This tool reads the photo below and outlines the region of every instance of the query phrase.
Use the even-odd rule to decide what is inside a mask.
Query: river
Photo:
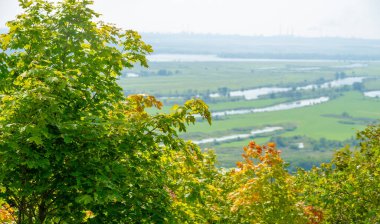
[[[272,132],[284,129],[281,127],[265,127],[265,128],[257,130],[252,130],[250,133],[246,134],[242,134],[230,135],[217,138],[210,138],[199,140],[194,140],[193,142],[196,144],[203,144],[217,142],[221,142],[235,140],[247,138],[260,134]]]
[[[329,101],[329,97],[319,97],[321,98],[308,99],[291,102],[290,103],[286,103],[278,104],[273,106],[261,108],[244,109],[238,110],[229,110],[217,112],[213,112],[212,115],[214,117],[226,116],[231,115],[237,115],[254,113],[269,112],[287,110],[305,107],[323,103]]]
[[[380,91],[367,91],[369,92],[365,92],[364,95],[368,97],[374,97],[372,98],[379,97],[380,97]]]

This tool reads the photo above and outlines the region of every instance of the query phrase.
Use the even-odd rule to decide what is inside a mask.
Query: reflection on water
[[[246,114],[252,113],[269,112],[277,111],[286,110],[310,106],[329,101],[329,97],[320,97],[320,98],[301,100],[288,103],[284,103],[268,107],[260,108],[245,109],[237,110],[230,110],[218,112],[213,112],[212,115],[214,117],[231,115]]]
[[[273,93],[288,92],[292,90],[292,88],[270,87],[264,87],[262,88],[251,89],[240,91],[232,91],[229,93],[231,97],[243,97],[247,100],[252,100],[257,99],[261,96],[271,94]],[[326,82],[320,85],[314,84],[298,87],[297,86],[296,90],[304,90],[321,89],[341,87],[343,86],[352,85],[355,83],[361,83],[366,78],[364,77],[346,77],[348,78],[339,79],[328,82]],[[213,93],[209,95],[210,97],[215,98],[219,97],[221,96],[217,93]]]
[[[126,77],[133,78],[139,77],[139,74],[135,73],[128,73],[127,72]]]
[[[248,134],[242,134],[232,135],[216,138],[209,138],[201,140],[196,141],[192,141],[196,144],[203,144],[217,142],[221,142],[235,140],[247,138],[251,137],[255,135],[260,134],[272,132],[284,129],[281,127],[266,127],[266,128],[252,131]]]
[[[219,93],[212,93],[208,95],[210,96],[208,97],[212,98],[216,98],[221,97]]]
[[[368,91],[370,92],[365,92],[364,95],[368,97],[380,97],[380,91]]]
[[[366,78],[364,77],[348,77],[346,78],[335,80],[318,85],[314,84],[301,87],[297,87],[297,90],[307,90],[316,89],[323,88],[321,89],[328,88],[332,88],[344,86],[348,85],[352,85],[355,83],[361,83]]]
[[[291,90],[291,88],[287,88],[265,87],[263,88],[254,89],[239,91],[231,91],[230,94],[231,97],[237,97],[242,96],[247,100],[257,99],[259,96],[271,94],[273,93],[286,92]]]

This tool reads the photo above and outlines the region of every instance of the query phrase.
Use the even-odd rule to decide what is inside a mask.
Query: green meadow
[[[282,125],[290,123],[298,127],[293,131],[283,134],[287,136],[292,135],[306,135],[315,138],[327,137],[336,140],[343,140],[354,134],[356,130],[359,130],[366,126],[365,122],[356,121],[362,118],[380,119],[380,100],[364,97],[361,93],[352,91],[346,93],[340,97],[321,104],[300,108],[281,111],[256,113],[241,115],[233,115],[224,117],[220,120],[214,120],[210,127],[206,122],[201,122],[189,127],[189,132],[201,132],[206,133],[227,130],[231,130],[238,127],[240,128]],[[339,116],[346,111],[350,117],[344,118]],[[352,121],[346,123],[343,121]],[[335,116],[328,116],[330,115],[337,115]]]
[[[349,76],[365,76],[378,78],[380,76],[379,71],[380,63],[376,62],[364,62],[369,66],[357,68],[346,68],[342,67],[356,62],[314,62],[309,62],[151,62],[148,69],[137,67],[131,71],[140,74],[146,73],[147,75],[136,78],[123,78],[118,82],[129,92],[143,92],[151,94],[164,94],[185,93],[191,90],[196,90],[200,92],[215,91],[219,88],[224,87],[235,90],[246,89],[267,86],[281,86],[298,85],[308,83],[313,83],[322,78],[326,80],[331,80],[335,79],[335,73],[343,71]],[[172,73],[171,75],[156,75],[161,70],[165,70]],[[318,67],[318,70],[306,70]]]
[[[283,155],[291,164],[306,167],[331,159],[331,154],[336,148],[328,145],[316,150],[315,141],[326,140],[343,143],[354,138],[357,131],[361,130],[369,124],[378,122],[380,118],[380,99],[365,97],[362,92],[373,90],[380,90],[380,62],[318,61],[288,61],[286,62],[152,62],[149,69],[137,68],[129,72],[141,75],[136,78],[123,78],[119,80],[127,94],[134,93],[145,93],[161,97],[165,105],[163,112],[169,112],[171,107],[193,97],[199,97],[205,100],[212,112],[220,111],[270,107],[278,104],[325,96],[331,98],[328,102],[300,108],[277,111],[223,116],[214,118],[211,127],[207,122],[199,120],[195,125],[190,125],[187,132],[182,135],[185,139],[198,140],[241,134],[247,134],[252,131],[268,127],[281,126],[283,130],[228,141],[199,144],[203,148],[210,148],[216,151],[220,166],[231,167],[240,159],[242,147],[252,140],[262,144],[266,143],[274,137],[284,137],[292,147],[283,147]],[[264,95],[254,100],[247,100],[242,97],[236,97],[222,96],[218,98],[209,97],[210,93],[223,93],[220,91],[231,91],[252,89],[261,87],[288,87],[294,89],[288,92]],[[322,84],[339,78],[339,74],[349,77],[353,76],[366,77],[359,89],[355,89],[352,85],[323,89],[296,91],[294,88],[311,84]],[[291,139],[299,137],[304,147],[297,149]],[[151,111],[156,113],[161,111]]]

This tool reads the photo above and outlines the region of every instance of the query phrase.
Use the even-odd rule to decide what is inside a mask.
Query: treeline
[[[146,76],[171,76],[175,74],[179,74],[182,72],[178,70],[175,70],[175,71],[164,69],[160,69],[156,71],[148,70],[140,70],[138,74],[138,75],[143,77]],[[121,76],[121,77],[126,78],[128,74],[128,72],[124,70]]]
[[[323,164],[308,171],[300,169],[297,173],[291,174],[287,171],[287,166],[275,144],[259,145],[252,141],[244,149],[241,162],[237,162],[237,167],[229,170],[220,170],[215,167],[215,154],[211,151],[200,153],[199,148],[192,145],[194,152],[178,151],[155,158],[162,166],[157,166],[153,169],[165,167],[163,176],[135,176],[135,186],[131,186],[129,196],[125,199],[128,206],[119,203],[117,208],[102,208],[102,210],[83,210],[82,222],[89,223],[109,222],[116,223],[270,223],[378,223],[380,219],[380,195],[378,188],[380,181],[380,141],[378,137],[380,133],[380,126],[371,126],[358,134],[360,147],[353,151],[344,148],[336,152],[331,162]],[[17,209],[3,203],[0,213],[0,220],[4,222],[13,223],[17,215]],[[142,164],[136,164],[136,168],[140,170],[140,175],[152,169]],[[101,211],[113,211],[106,216]]]
[[[353,138],[342,141],[334,140],[323,138],[315,139],[305,136],[298,136],[286,137],[278,136],[274,136],[270,138],[270,142],[275,142],[278,147],[287,149],[295,151],[309,150],[318,151],[329,151],[332,149],[338,149],[348,145],[352,147],[356,147],[359,143],[357,139]]]
[[[272,59],[277,60],[275,59],[282,60],[361,60],[365,61],[372,60],[380,60],[380,54],[331,54],[309,53],[222,53],[217,55],[222,58],[248,59]]]
[[[342,59],[347,58],[354,59],[366,58],[368,59],[380,57],[377,47],[380,40],[345,38],[310,38],[291,36],[249,36],[227,35],[197,34],[180,33],[176,34],[142,33],[142,35],[147,42],[155,47],[155,53],[160,53],[165,54],[169,53],[180,54],[211,54],[218,55],[222,57],[245,58],[258,58],[291,59],[289,58],[300,59],[304,56],[308,59]]]

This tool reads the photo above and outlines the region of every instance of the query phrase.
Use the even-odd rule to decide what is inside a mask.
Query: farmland
[[[215,150],[218,156],[219,165],[226,167],[233,166],[240,156],[242,147],[251,139],[261,143],[273,141],[282,146],[284,156],[293,166],[302,166],[307,168],[314,164],[329,160],[334,149],[342,147],[346,144],[355,145],[355,133],[369,124],[376,123],[380,117],[380,99],[363,96],[365,91],[380,90],[380,63],[375,61],[364,62],[316,60],[263,61],[180,61],[150,62],[150,68],[144,69],[139,67],[124,72],[124,76],[119,81],[127,94],[136,93],[144,93],[154,95],[161,99],[164,103],[164,112],[169,112],[172,105],[182,103],[187,99],[198,97],[206,101],[211,111],[216,112],[232,110],[244,110],[266,108],[278,105],[323,97],[328,97],[328,101],[299,108],[221,116],[214,116],[212,126],[203,121],[199,121],[194,126],[190,124],[187,134],[182,134],[184,138],[197,141],[208,138],[218,138],[226,136],[246,134],[267,127],[280,126],[281,130],[249,136],[248,138],[238,138],[226,141],[217,141],[199,145],[203,148],[210,148]],[[257,99],[247,100],[244,96],[232,97],[230,93],[234,91],[263,88],[288,88],[288,91],[260,95]],[[352,77],[363,77],[363,82],[351,83],[339,86],[335,86],[330,83],[334,80],[343,80]],[[137,74],[139,77],[128,77],[128,74]],[[314,88],[304,88],[309,85],[314,85]]]

